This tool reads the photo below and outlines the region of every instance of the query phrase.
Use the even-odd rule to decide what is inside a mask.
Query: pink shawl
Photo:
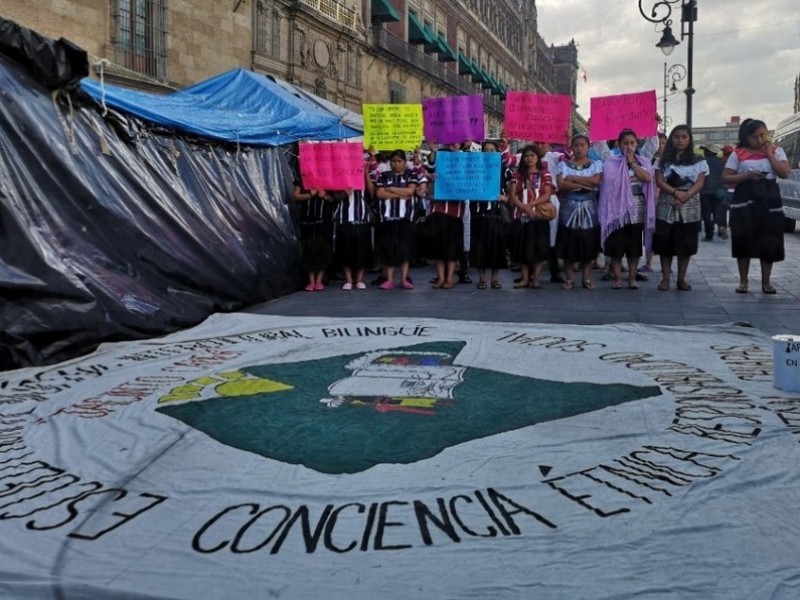
[[[601,243],[603,247],[610,234],[635,220],[636,214],[636,209],[630,182],[629,171],[625,156],[615,155],[606,159],[603,169],[603,175],[600,191],[598,213],[601,229]],[[655,226],[655,179],[654,170],[648,159],[636,155],[636,159],[640,166],[650,174],[651,178],[650,182],[641,182],[645,201],[645,218],[644,222],[645,240],[645,248],[649,253],[652,243],[652,236]]]

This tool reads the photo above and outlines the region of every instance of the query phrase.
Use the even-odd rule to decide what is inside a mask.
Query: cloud
[[[800,71],[800,17],[796,9],[796,0],[771,0],[768,11],[762,3],[745,0],[702,0],[698,5],[698,19],[694,24],[693,97],[693,126],[721,126],[733,115],[759,117],[772,128],[782,119],[791,115],[793,108],[794,81]],[[550,43],[559,44],[575,39],[579,49],[579,62],[588,74],[588,82],[578,81],[578,110],[588,118],[590,97],[655,89],[659,100],[659,111],[663,110],[664,82],[664,64],[687,64],[688,39],[684,39],[671,56],[665,57],[655,46],[661,34],[639,12],[638,3],[630,0],[607,0],[603,2],[587,2],[583,0],[538,0],[539,33]],[[673,123],[684,122],[686,115],[686,95],[681,93],[667,96],[667,109]],[[680,37],[680,6],[672,12],[673,32]],[[641,2],[646,12],[656,3],[652,0]],[[685,80],[677,84],[681,91],[689,81]]]

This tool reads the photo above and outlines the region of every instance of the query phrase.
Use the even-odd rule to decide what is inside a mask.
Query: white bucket
[[[800,392],[800,335],[777,335],[772,337],[773,343],[774,378],[774,387],[791,392]]]

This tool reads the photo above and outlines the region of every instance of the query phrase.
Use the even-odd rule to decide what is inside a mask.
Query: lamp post
[[[680,42],[672,33],[672,11],[679,5],[681,10],[681,22],[680,40],[687,39],[687,59],[686,63],[687,85],[685,92],[687,99],[687,112],[686,123],[691,129],[692,123],[692,101],[694,90],[692,80],[694,23],[697,19],[697,0],[639,0],[638,4],[640,12],[644,18],[650,22],[663,25],[662,36],[656,45],[666,56],[670,55],[672,51]],[[652,4],[652,9],[648,13],[644,9],[643,3]]]
[[[666,135],[668,126],[667,107],[667,99],[668,93],[674,93],[678,91],[676,83],[683,80],[687,75],[687,69],[681,64],[674,64],[667,68],[667,62],[664,62],[664,85],[663,108],[663,114],[664,132]],[[671,81],[671,87],[669,85]]]

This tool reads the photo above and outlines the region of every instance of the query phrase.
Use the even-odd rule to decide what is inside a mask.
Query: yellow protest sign
[[[363,109],[364,131],[364,147],[374,146],[378,150],[393,150],[398,149],[411,150],[420,145],[423,137],[423,120],[421,104],[364,104]]]

